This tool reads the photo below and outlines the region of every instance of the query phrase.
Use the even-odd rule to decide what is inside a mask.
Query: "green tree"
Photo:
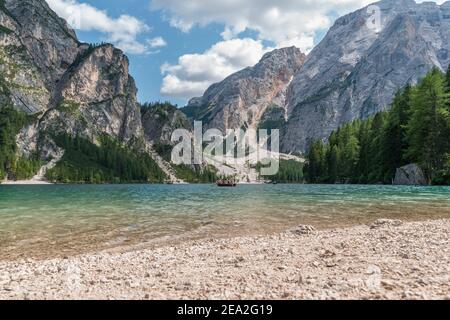
[[[326,162],[325,157],[326,153],[325,146],[323,142],[319,140],[314,142],[311,146],[309,152],[308,158],[309,162],[306,168],[307,172],[307,177],[308,175],[310,181],[316,183],[323,182],[326,176]]]
[[[385,120],[385,113],[377,113],[372,122],[370,133],[370,140],[368,152],[369,164],[368,173],[369,171],[368,179],[368,183],[378,183],[382,178],[382,170],[383,156],[381,151],[382,147],[382,136]]]
[[[371,139],[371,135],[372,119],[368,119],[362,123],[359,129],[359,134],[360,152],[359,159],[357,167],[357,182],[364,184],[368,182],[368,179],[371,161],[369,151],[370,153]]]
[[[407,86],[404,90],[398,92],[395,97],[390,110],[387,114],[386,121],[381,139],[382,165],[382,172],[380,177],[384,182],[389,183],[392,178],[395,174],[397,168],[401,167],[406,164],[407,160],[404,156],[406,153],[408,147],[407,138],[407,125],[409,118],[410,109],[411,87]]]
[[[23,127],[35,120],[33,116],[29,116],[23,112],[15,110],[12,106],[7,104],[7,105],[0,106],[0,178],[1,180],[9,176],[10,179],[29,179],[35,175],[42,163],[36,155],[31,155],[28,157],[21,157],[18,153],[16,142],[16,136]]]
[[[65,134],[53,137],[53,138],[58,145],[65,150],[64,156],[58,164],[52,169],[47,172],[47,177],[52,181],[66,183],[132,183],[163,182],[166,177],[159,167],[149,155],[138,150],[123,145],[107,136],[99,137],[100,143],[99,147],[88,140],[77,136],[75,137]]]
[[[407,131],[409,142],[408,153],[408,157],[417,161],[424,169],[431,183],[436,172],[444,167],[446,155],[449,150],[449,139],[450,135],[448,113],[448,103],[445,91],[445,80],[443,74],[435,67],[418,85],[413,91],[411,102],[411,119],[409,122]]]
[[[432,184],[450,184],[450,68],[445,76],[435,67],[416,87],[408,86],[398,92],[395,97],[388,112],[381,112],[366,120],[357,120],[343,126],[331,134],[326,145],[318,141],[312,144],[308,155],[307,176],[309,182],[390,183],[394,177],[396,169],[408,163],[418,163],[426,172]],[[320,158],[325,151],[325,166]]]
[[[329,150],[328,161],[328,182],[333,183],[337,182],[338,181],[338,177],[339,151],[337,145],[332,145],[334,146],[330,146]]]
[[[449,93],[450,93],[450,64],[449,64],[446,74],[446,92]]]

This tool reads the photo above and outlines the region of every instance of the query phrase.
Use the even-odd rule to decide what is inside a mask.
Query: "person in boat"
[[[217,181],[217,185],[222,186],[236,186],[236,182],[234,180],[230,180],[228,179],[226,180],[219,180]]]

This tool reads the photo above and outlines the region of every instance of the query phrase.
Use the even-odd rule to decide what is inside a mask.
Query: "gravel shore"
[[[279,235],[255,237],[245,237],[221,240],[191,241],[176,246],[119,253],[101,253],[41,261],[28,260],[24,261],[0,262],[0,299],[450,299],[450,220],[443,220],[419,222],[406,222],[390,220],[378,220],[374,224],[343,229],[316,231],[313,227],[302,226]]]
[[[32,180],[17,180],[19,181],[3,180],[5,181],[0,181],[0,184],[5,185],[51,185],[52,183],[46,181]]]

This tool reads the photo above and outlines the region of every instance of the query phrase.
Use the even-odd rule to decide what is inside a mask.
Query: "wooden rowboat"
[[[236,181],[232,180],[219,180],[216,182],[217,186],[222,187],[236,187],[237,185]]]

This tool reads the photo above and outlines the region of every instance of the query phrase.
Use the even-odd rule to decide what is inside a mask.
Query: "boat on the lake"
[[[219,180],[216,182],[217,186],[222,187],[236,187],[237,185],[237,184],[235,180]]]

